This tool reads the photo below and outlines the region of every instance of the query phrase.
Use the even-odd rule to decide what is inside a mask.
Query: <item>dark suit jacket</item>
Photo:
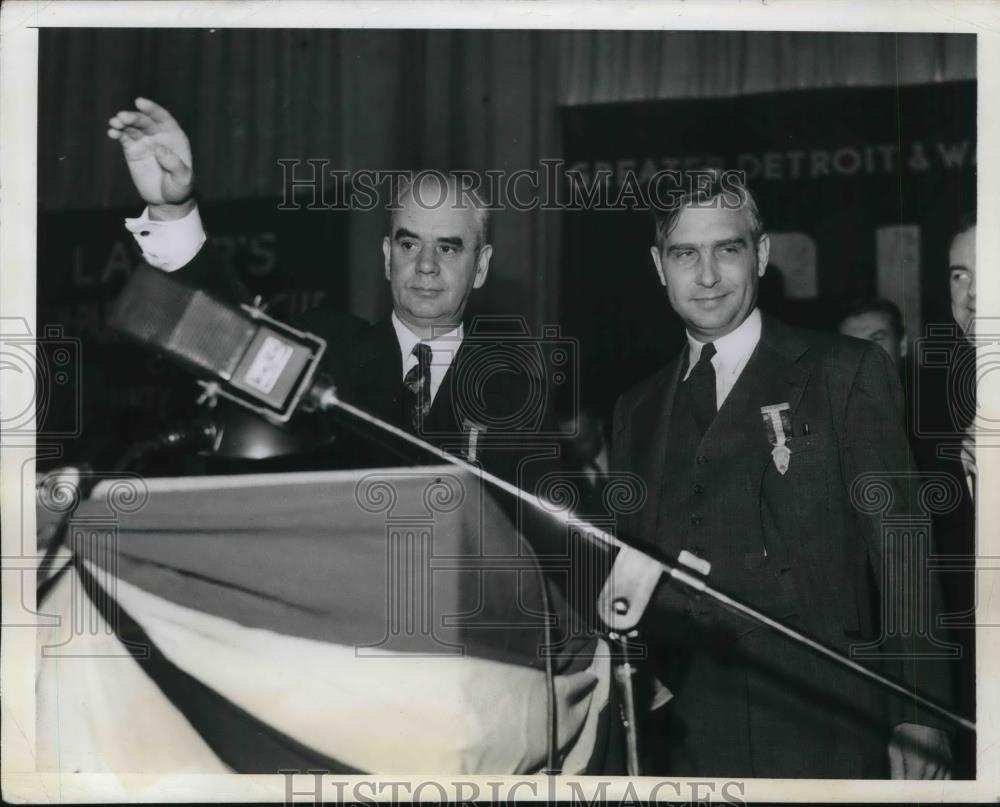
[[[513,360],[501,334],[470,333],[468,329],[420,428],[419,435],[433,445],[473,460],[489,471],[517,484],[530,486],[544,467],[550,469],[554,445],[554,428],[548,396],[540,393],[546,381],[538,377],[530,366]],[[371,326],[353,319],[345,330],[342,318],[326,315],[320,309],[309,317],[308,329],[328,339],[331,355],[326,368],[335,380],[340,397],[399,427],[404,425],[406,413],[402,381],[403,358],[391,320],[387,317]],[[349,436],[342,432],[340,449],[354,466],[399,464],[400,458],[392,454],[399,445],[366,425]],[[334,413],[333,418],[347,429],[351,428],[348,418]]]
[[[682,356],[620,398],[614,416],[612,465],[615,469],[637,471],[649,489],[648,505],[623,521],[624,536],[648,543],[675,557],[684,548],[711,561],[711,583],[742,598],[768,602],[772,614],[846,653],[852,645],[879,642],[879,592],[875,584],[883,567],[896,568],[896,544],[883,540],[881,497],[894,517],[919,514],[912,461],[905,434],[899,383],[886,355],[876,345],[847,338],[792,329],[765,316],[759,344],[696,451],[700,462],[727,482],[709,486],[700,510],[711,515],[702,526],[658,523],[660,498],[673,482],[663,471],[668,429],[682,365]],[[878,776],[890,725],[904,721],[934,723],[926,715],[741,619],[670,586],[661,586],[646,623],[646,638],[661,645],[653,667],[677,697],[664,712],[680,718],[670,769],[649,772],[733,776]],[[788,402],[792,429],[790,466],[784,476],[775,469],[760,407]],[[942,662],[877,664],[934,697],[948,698],[948,672]],[[889,485],[858,489],[854,483],[865,474],[883,474]],[[880,644],[887,651],[901,651],[900,640],[891,637]],[[787,586],[786,600],[771,599],[772,589]],[[869,512],[859,511],[859,496]]]
[[[510,350],[503,333],[485,332],[467,323],[465,336],[434,399],[419,436],[452,454],[470,455],[470,439],[475,431],[474,461],[507,480],[530,487],[542,473],[552,470],[555,451],[555,428],[547,381],[536,372],[543,363],[533,360],[530,345],[519,351]],[[394,425],[403,426],[406,418],[402,379],[403,360],[392,323],[388,317],[372,325],[355,316],[320,308],[296,318],[291,324],[326,339],[327,349],[320,370],[333,380],[339,397]],[[331,444],[310,452],[309,467],[334,468],[385,467],[422,463],[438,464],[442,461],[342,412],[334,411],[323,418],[325,429],[318,428],[312,416],[296,415],[293,424],[315,448],[320,431]],[[250,296],[235,277],[225,271],[208,245],[175,274],[181,281],[232,302],[246,302]]]

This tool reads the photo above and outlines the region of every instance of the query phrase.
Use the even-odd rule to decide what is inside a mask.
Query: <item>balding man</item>
[[[511,355],[497,339],[468,339],[464,319],[470,294],[486,282],[493,248],[488,242],[488,208],[450,175],[423,171],[399,188],[382,248],[385,277],[391,287],[392,314],[373,325],[353,317],[317,310],[296,324],[329,340],[327,367],[342,398],[449,451],[459,454],[512,481],[524,480],[522,472],[541,444],[536,436],[550,430],[547,396],[537,396],[541,381],[523,361],[511,363]],[[185,133],[167,110],[150,100],[138,98],[135,109],[119,111],[110,121],[109,136],[121,143],[134,183],[147,206],[141,217],[127,221],[148,263],[166,271],[177,271],[183,280],[234,300],[246,297],[236,280],[225,275],[204,244],[206,239],[195,200],[191,150]],[[402,445],[367,427],[355,434],[358,424],[341,421],[335,453],[337,466],[399,465]]]
[[[382,246],[384,274],[391,290],[392,311],[375,325],[339,312],[315,310],[295,324],[328,340],[322,371],[332,376],[339,398],[529,490],[542,472],[552,472],[554,451],[545,383],[523,342],[514,350],[503,336],[466,332],[465,313],[471,293],[486,282],[493,250],[488,238],[488,209],[452,176],[424,171],[398,189]],[[165,108],[140,97],[134,110],[119,111],[110,121],[109,136],[120,142],[136,187],[148,206],[141,217],[127,222],[150,265],[176,273],[185,282],[234,301],[247,297],[234,278],[228,277],[208,246],[194,198],[191,150],[184,132]],[[503,623],[489,623],[499,648],[515,644],[526,630],[536,630],[548,646],[559,640],[559,652],[544,656],[540,646],[528,661],[557,675],[582,673],[592,665],[608,666],[603,656],[594,661],[595,640],[589,635],[567,635],[531,622],[531,612],[553,615],[553,625],[570,624],[561,592],[546,576],[539,579],[537,563],[519,540],[513,546],[527,559],[530,581],[517,569],[503,568],[485,584],[485,571],[473,579],[484,587],[479,605],[491,618],[508,582],[510,602],[517,608],[516,637],[497,630]],[[321,451],[311,467],[380,467],[441,460],[414,450],[406,442],[336,410],[322,418],[334,431],[333,450]],[[484,522],[480,535],[470,522],[468,541],[488,553],[511,552],[504,532]],[[529,536],[549,523],[532,521],[530,512],[517,520],[520,533]],[[504,712],[499,719],[528,726],[524,714]],[[592,765],[602,766],[604,747],[595,743]],[[357,585],[382,585],[381,579],[365,579]],[[519,503],[510,497],[498,499],[501,506]],[[407,570],[419,563],[407,555]],[[401,571],[395,580],[400,586],[407,580]],[[595,675],[590,690],[599,694]],[[552,709],[557,706],[553,681]]]

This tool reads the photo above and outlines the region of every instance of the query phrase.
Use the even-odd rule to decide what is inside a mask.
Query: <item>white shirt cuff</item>
[[[193,259],[207,239],[197,205],[184,218],[168,221],[154,221],[149,218],[148,205],[138,218],[125,218],[125,227],[132,233],[142,252],[143,258],[151,265],[164,271],[171,272],[181,268]]]

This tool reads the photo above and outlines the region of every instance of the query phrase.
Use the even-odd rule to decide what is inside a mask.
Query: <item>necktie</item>
[[[432,356],[432,350],[426,343],[420,342],[414,346],[412,353],[417,357],[417,364],[408,371],[403,381],[406,404],[406,425],[412,434],[418,434],[422,423],[430,408],[431,403],[430,386],[430,368]]]
[[[692,370],[685,383],[691,397],[692,407],[695,419],[701,434],[705,433],[717,413],[716,398],[716,382],[715,369],[710,360],[716,353],[716,349],[713,343],[707,343],[702,348],[699,360]]]

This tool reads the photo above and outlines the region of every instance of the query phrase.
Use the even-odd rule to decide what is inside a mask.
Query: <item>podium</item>
[[[274,773],[284,770],[382,774],[527,773],[543,770],[552,732],[564,773],[592,772],[608,736],[610,667],[605,645],[591,636],[565,636],[569,615],[564,601],[546,589],[536,553],[477,478],[443,467],[167,479],[114,478],[101,481],[71,515],[63,557],[73,559],[39,610],[59,618],[38,631],[38,770],[95,772]],[[553,694],[556,719],[551,727],[546,714]]]

